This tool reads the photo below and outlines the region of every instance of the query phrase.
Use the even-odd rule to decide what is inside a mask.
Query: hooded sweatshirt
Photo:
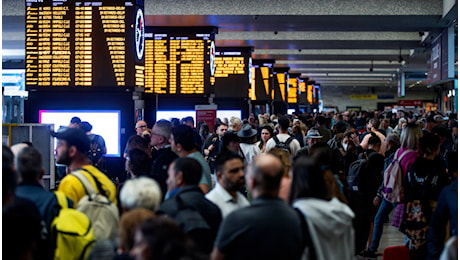
[[[352,221],[355,216],[352,210],[345,204],[334,198],[329,201],[313,198],[303,198],[295,201],[293,207],[299,209],[305,216],[305,217],[318,260],[335,259],[354,259],[354,254],[355,242],[354,231]]]

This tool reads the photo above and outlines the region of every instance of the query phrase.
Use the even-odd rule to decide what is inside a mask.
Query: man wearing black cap
[[[90,142],[85,132],[77,128],[68,128],[60,132],[53,132],[52,135],[57,138],[57,143],[55,151],[56,157],[56,162],[67,166],[70,174],[64,177],[59,185],[58,190],[62,192],[70,199],[74,202],[74,206],[78,205],[79,200],[86,195],[83,185],[77,177],[71,174],[77,171],[86,177],[93,186],[95,190],[98,190],[95,178],[99,182],[110,200],[116,204],[116,187],[107,176],[91,165],[91,162],[87,155],[90,148]]]

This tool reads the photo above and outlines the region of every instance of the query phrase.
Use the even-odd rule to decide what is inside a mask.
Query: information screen
[[[274,75],[275,81],[274,79],[273,99],[273,100],[286,102],[287,100],[288,85],[287,84],[289,77],[286,72],[278,72]]]
[[[145,37],[146,37],[145,84],[145,93],[166,94],[209,94],[211,83],[210,79],[214,71],[214,60],[215,50],[214,39],[215,27],[207,27],[195,30],[192,29],[196,27],[147,27]]]
[[[288,90],[288,95],[287,102],[292,104],[297,103],[297,99],[299,90],[298,85],[298,79],[293,77],[291,79],[291,76],[288,80],[289,85]]]
[[[26,42],[26,86],[30,88],[55,87],[144,87],[144,26],[143,0],[127,1],[102,1],[98,2],[90,1],[62,0],[26,0],[26,26],[25,30]]]
[[[248,91],[251,82],[249,70],[249,66],[252,47],[217,47],[215,57],[215,70],[214,75],[211,79],[211,85],[214,86],[214,92],[216,97],[223,97],[248,98]]]
[[[268,101],[272,100],[271,94],[273,87],[273,68],[266,66],[255,66],[251,68],[252,81],[249,91],[249,99],[257,101]]]
[[[298,104],[305,105],[307,104],[307,82],[306,84],[305,80],[299,80],[299,88],[300,92],[297,98],[297,100]]]
[[[116,157],[120,156],[120,110],[39,110],[39,123],[46,124],[54,124],[54,131],[58,131],[59,128],[68,126],[72,117],[80,117],[81,120],[89,122],[93,127],[91,131],[92,133],[100,135],[104,138],[107,150],[106,156],[112,157]]]

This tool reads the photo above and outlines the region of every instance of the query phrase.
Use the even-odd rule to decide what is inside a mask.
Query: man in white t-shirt
[[[292,156],[293,158],[297,151],[301,148],[299,143],[293,136],[292,139],[290,134],[289,136],[288,130],[290,122],[288,118],[285,116],[281,116],[278,120],[278,126],[277,126],[279,133],[280,134],[276,135],[276,139],[278,139],[278,143],[273,137],[268,140],[266,146],[265,153],[269,151],[271,148],[275,147],[280,146],[279,143],[284,143],[289,145],[289,151],[291,158]]]
[[[204,196],[209,200],[215,204],[220,208],[223,218],[232,212],[243,207],[249,206],[248,200],[239,191],[243,188],[245,184],[244,163],[242,158],[238,154],[231,152],[225,152],[218,155],[216,159],[216,170],[217,182],[215,187],[208,193]]]

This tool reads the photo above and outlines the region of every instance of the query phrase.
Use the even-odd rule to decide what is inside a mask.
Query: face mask
[[[343,143],[345,144],[342,144],[344,151],[347,151],[348,144],[347,143]]]

